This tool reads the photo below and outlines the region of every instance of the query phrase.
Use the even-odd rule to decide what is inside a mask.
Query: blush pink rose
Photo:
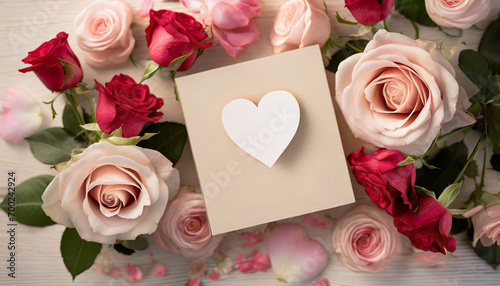
[[[67,227],[76,228],[81,238],[88,241],[93,241],[106,244],[113,244],[118,240],[132,240],[141,234],[150,234],[155,231],[169,199],[179,188],[179,174],[170,161],[157,151],[134,146],[116,146],[106,142],[100,142],[91,145],[82,153],[75,156],[47,187],[42,196],[43,203],[42,208],[52,220]]]
[[[262,5],[259,0],[206,0],[202,1],[198,0],[182,0],[183,4],[192,12],[201,14],[204,24],[211,27],[213,34],[228,54],[234,57],[238,54],[246,50],[246,46],[257,41],[261,34],[257,26],[253,20],[254,17],[260,16]]]
[[[118,64],[126,61],[134,48],[135,42],[130,26],[132,22],[132,15],[131,10],[128,4],[121,0],[97,0],[78,14],[74,21],[74,25],[77,42],[79,46],[85,53],[85,58],[86,63],[95,68],[101,68],[109,65]]]
[[[462,29],[466,29],[480,21],[485,19],[489,14],[491,10],[491,0],[425,0],[425,7],[430,18],[438,25],[444,27],[452,27]]]
[[[486,247],[490,246],[496,242],[500,244],[500,203],[491,203],[485,207],[479,206],[464,214],[465,217],[469,217],[472,216],[472,221],[474,228],[474,232],[473,243],[474,247],[479,239],[482,245]]]
[[[41,128],[43,119],[42,116],[42,110],[35,98],[24,89],[20,87],[10,87],[5,90],[5,95],[2,109],[0,112],[0,137],[7,142],[11,144],[21,144],[24,142],[24,138],[31,136]]]
[[[442,128],[443,134],[459,127],[471,124],[476,121],[464,112],[470,105],[465,92],[459,86],[455,78],[455,70],[433,42],[414,40],[398,33],[390,33],[384,30],[379,30],[368,44],[363,53],[355,54],[340,63],[336,77],[336,97],[345,119],[355,137],[380,147],[397,150],[414,155],[421,155],[428,149],[435,137]]]
[[[399,235],[392,223],[391,217],[373,207],[365,205],[360,205],[350,212],[344,215],[336,224],[332,237],[332,245],[335,252],[340,254],[340,258],[344,265],[353,271],[362,272],[380,272],[386,269],[395,254],[400,253],[402,245]]]
[[[183,186],[176,197],[169,205],[158,226],[158,228],[154,235],[154,238],[158,245],[165,249],[177,254],[192,258],[206,258],[214,253],[223,238],[223,235],[212,236],[210,230],[204,202],[202,194],[198,192],[194,192],[191,187]]]
[[[271,42],[274,47],[274,52],[278,53],[286,51],[316,44],[323,46],[330,36],[331,30],[330,21],[328,15],[322,10],[317,8],[307,0],[290,0],[281,6],[270,34]]]

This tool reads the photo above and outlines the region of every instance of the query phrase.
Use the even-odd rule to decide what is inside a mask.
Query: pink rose
[[[202,1],[196,0],[182,0],[183,4],[192,12],[199,12],[201,15],[205,24],[212,27],[213,34],[218,40],[228,54],[234,57],[238,54],[246,50],[246,45],[256,42],[260,37],[260,32],[257,26],[253,20],[254,17],[260,16],[262,5],[259,0],[206,0]]]
[[[149,234],[154,232],[166,207],[169,197],[179,189],[179,174],[170,161],[157,151],[129,145],[125,146],[116,146],[106,142],[100,142],[91,145],[82,153],[75,156],[47,187],[42,196],[43,203],[42,207],[45,212],[54,221],[67,227],[76,228],[82,239],[107,244],[114,244],[118,240],[132,240],[141,234]]]
[[[500,203],[491,203],[485,207],[479,206],[467,213],[463,215],[467,217],[472,216],[472,221],[474,228],[474,232],[473,245],[475,246],[478,240],[480,240],[482,245],[486,247],[490,246],[496,242],[500,244]]]
[[[335,252],[340,254],[340,258],[344,265],[353,271],[370,272],[380,272],[386,269],[395,254],[400,253],[402,245],[399,235],[392,223],[391,217],[370,206],[360,204],[357,208],[346,214],[337,222],[332,235],[332,245]]]
[[[39,130],[42,124],[42,109],[34,97],[21,87],[10,87],[5,90],[5,95],[2,109],[0,115],[0,137],[7,142],[11,144],[21,144],[24,142],[24,138],[31,136]]]
[[[336,97],[345,119],[355,137],[380,147],[397,150],[414,155],[421,155],[428,149],[435,137],[442,128],[445,134],[455,128],[475,123],[474,119],[464,112],[470,105],[464,90],[462,93],[455,78],[455,70],[434,43],[412,39],[398,33],[390,33],[384,30],[379,30],[368,44],[363,53],[355,54],[340,63],[336,77]]]
[[[349,10],[356,20],[361,24],[366,26],[375,24],[387,18],[394,6],[395,5],[394,0],[345,0],[345,5]]]
[[[83,79],[83,72],[79,61],[69,45],[67,40],[68,34],[64,32],[59,32],[57,36],[49,41],[45,42],[36,49],[30,52],[22,61],[27,64],[31,64],[31,66],[18,70],[23,73],[33,71],[47,88],[52,91],[59,92],[75,87]]]
[[[169,205],[159,224],[158,228],[154,235],[154,238],[158,245],[165,249],[177,254],[192,258],[206,258],[214,253],[222,239],[223,235],[212,236],[210,231],[204,202],[202,194],[198,192],[193,192],[192,188],[184,186],[176,197]]]
[[[135,42],[130,26],[132,22],[132,16],[130,8],[128,4],[121,0],[97,0],[78,14],[74,21],[74,25],[77,42],[79,46],[85,53],[85,61],[91,66],[97,68],[101,68],[109,65],[118,64],[126,61],[134,48]]]
[[[429,16],[437,25],[445,27],[453,27],[461,29],[466,29],[487,17],[491,10],[491,0],[425,0],[425,7]]]
[[[328,15],[322,10],[315,7],[307,0],[290,0],[281,6],[270,34],[271,42],[274,47],[274,52],[278,53],[286,51],[316,44],[323,46],[330,36],[331,30],[330,21]]]

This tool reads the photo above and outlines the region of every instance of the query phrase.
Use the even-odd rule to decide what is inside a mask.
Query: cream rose
[[[272,30],[270,36],[272,45],[274,46],[274,53],[280,53],[286,51],[316,44],[323,46],[330,36],[331,28],[329,17],[324,11],[315,7],[306,0],[290,0],[281,6],[277,16]]]
[[[332,245],[335,252],[340,254],[340,258],[344,265],[353,271],[372,272],[379,272],[385,270],[394,255],[400,253],[401,249],[401,242],[399,234],[393,224],[391,217],[374,207],[364,205],[360,205],[350,212],[344,215],[336,224],[332,237]]]
[[[134,47],[135,43],[130,26],[132,22],[132,15],[131,10],[127,3],[120,0],[97,0],[78,14],[74,21],[75,32],[78,45],[85,53],[85,60],[91,67],[100,68],[109,65],[121,63],[127,60]]]
[[[43,204],[42,208],[55,222],[76,229],[83,239],[108,244],[114,244],[116,240],[131,240],[141,234],[149,234],[155,231],[168,202],[169,196],[173,196],[179,187],[179,174],[170,161],[157,151],[134,146],[116,146],[106,142],[100,142],[90,146],[83,153],[76,155],[72,161],[59,173],[49,185],[42,196]]]
[[[212,236],[210,230],[203,197],[198,188],[183,186],[176,197],[169,205],[159,224],[158,228],[154,235],[155,240],[159,246],[174,253],[193,258],[206,258],[214,253],[222,239],[223,235]]]
[[[491,10],[491,0],[425,0],[425,7],[430,18],[438,25],[444,27],[453,27],[461,29],[466,29],[487,17]]]
[[[455,70],[433,42],[414,40],[400,34],[379,30],[368,44],[363,53],[355,54],[340,63],[336,77],[336,99],[354,136],[374,145],[397,150],[414,155],[421,155],[426,151],[439,131],[443,128],[443,134],[456,128],[474,123],[474,119],[464,113],[470,104],[464,90],[460,88],[455,78]]]

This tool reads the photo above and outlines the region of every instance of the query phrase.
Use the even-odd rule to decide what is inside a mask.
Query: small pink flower
[[[143,277],[143,273],[139,267],[137,265],[127,264],[127,279],[129,283],[137,283],[141,281]]]
[[[8,143],[13,144],[21,144],[24,142],[24,138],[31,136],[39,130],[42,125],[42,109],[33,96],[21,87],[10,87],[5,90],[5,96],[2,109],[0,112],[0,137]]]
[[[201,280],[200,282],[199,278],[196,278],[188,280],[185,284],[185,286],[200,286],[201,284]]]
[[[211,280],[216,281],[220,280],[219,279],[219,275],[220,276],[218,272],[213,269],[212,270],[208,278]]]
[[[244,273],[251,273],[255,272],[255,269],[253,267],[251,259],[247,259],[244,254],[239,254],[235,259],[235,266],[238,270],[239,272]]]
[[[163,264],[159,263],[155,263],[152,268],[151,270],[151,274],[156,277],[163,277],[165,275],[166,271],[166,270]]]
[[[263,233],[257,234],[250,232],[242,232],[240,234],[243,239],[247,241],[246,242],[243,246],[244,248],[248,248],[251,249],[258,243],[262,241],[263,241],[264,237]]]
[[[315,281],[314,280],[311,284],[311,286],[329,286],[329,282],[326,278],[322,278],[322,279]]]
[[[259,253],[255,255],[252,260],[252,266],[255,270],[263,272],[267,272],[271,265],[270,266],[270,261],[268,255],[263,253]]]

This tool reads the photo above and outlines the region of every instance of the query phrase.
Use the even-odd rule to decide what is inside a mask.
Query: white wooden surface
[[[68,31],[70,44],[77,55],[83,59],[74,37],[73,20],[79,11],[92,2],[87,0],[76,1],[68,0],[44,0],[38,1],[19,0],[0,2],[0,80],[0,100],[3,100],[5,88],[12,86],[21,86],[41,100],[50,100],[53,95],[42,85],[34,74],[21,74],[16,71],[24,66],[21,61],[27,53],[53,37],[60,31]],[[463,235],[457,236],[458,244],[454,257],[450,258],[442,268],[421,268],[408,250],[397,256],[385,272],[376,274],[356,273],[345,268],[335,254],[331,253],[329,244],[332,227],[327,229],[309,228],[310,234],[324,244],[330,253],[328,266],[318,278],[327,277],[332,285],[386,285],[390,284],[417,285],[498,285],[500,280],[500,272],[494,270],[476,256]],[[71,285],[71,277],[64,267],[59,251],[59,241],[64,228],[60,226],[41,228],[17,226],[16,241],[16,279],[7,277],[7,215],[0,211],[0,285]],[[124,266],[128,263],[138,264],[144,272],[143,285],[184,285],[189,271],[189,260],[168,253],[151,244],[150,248],[128,257],[117,254],[109,248],[107,252],[116,266]],[[269,31],[277,11],[283,0],[263,0],[262,16],[256,20],[262,34],[262,38],[235,59],[229,57],[219,45],[209,49],[186,74],[197,72],[273,54],[269,39]],[[7,171],[15,171],[18,182],[39,174],[54,174],[53,170],[35,160],[30,153],[28,145],[12,146],[0,140],[0,198],[7,193]],[[139,80],[146,63],[147,49],[144,37],[145,20],[135,17],[134,21],[138,24],[133,30],[137,42],[133,56],[138,65],[137,69],[129,62],[105,69],[95,70],[83,64],[85,82],[92,83],[94,78],[101,82],[109,81],[114,74],[125,73]],[[179,104],[175,101],[171,82],[165,73],[148,81],[153,93],[165,99],[164,120],[184,122]],[[203,285],[281,285],[271,270],[266,273],[244,274],[234,272],[217,282],[202,278]],[[443,45],[443,49],[449,49],[456,43],[463,41],[476,50],[482,32],[472,29],[465,31],[462,39],[448,37],[436,29],[420,28],[420,37]],[[74,280],[74,285],[124,285],[128,283],[123,279],[117,280],[89,270]],[[355,32],[353,27],[336,23],[334,16],[335,11],[352,20],[348,11],[343,6],[344,0],[325,0],[334,26],[340,35]],[[197,180],[189,149],[187,148],[178,166],[183,184],[196,184]],[[401,32],[413,37],[414,32],[409,22],[395,12],[387,21],[391,31]],[[237,233],[231,233],[223,243],[223,248],[228,249],[228,253],[233,259],[241,250],[237,246],[242,243]],[[354,140],[343,124],[341,128],[346,154],[359,148],[360,143]],[[153,258],[167,266],[167,276],[155,279],[149,272]],[[165,8],[186,12],[180,3],[155,1],[155,9]],[[494,6],[488,20],[478,26],[484,27],[499,14],[500,1],[492,1]],[[60,120],[50,121],[48,106],[43,106],[46,126],[60,126]],[[128,0],[135,11],[140,7],[140,0]],[[358,186],[356,194],[360,201],[365,200],[363,192]],[[332,91],[334,88],[334,74],[328,73]],[[332,215],[338,216],[347,208],[331,211]],[[214,264],[211,259],[206,259],[209,266]],[[320,7],[323,1],[313,0]],[[309,281],[299,285],[309,285]]]

